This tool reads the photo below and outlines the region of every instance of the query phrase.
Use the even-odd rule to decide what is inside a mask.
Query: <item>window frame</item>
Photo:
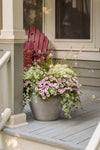
[[[97,12],[96,11],[96,4],[97,0],[91,0],[90,15],[90,39],[56,39],[55,36],[55,31],[56,33],[55,26],[55,22],[56,24],[55,18],[56,14],[55,16],[55,0],[43,0],[43,7],[46,8],[47,11],[48,9],[48,13],[44,12],[43,13],[43,31],[47,36],[50,40],[49,48],[51,49],[64,50],[80,50],[80,49],[84,51],[99,51],[99,49],[100,48],[96,47],[96,32],[97,34],[96,29],[95,31],[97,21],[95,15],[96,17]]]

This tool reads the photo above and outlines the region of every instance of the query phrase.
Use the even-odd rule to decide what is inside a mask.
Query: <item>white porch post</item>
[[[10,107],[12,111],[12,115],[8,123],[9,126],[14,127],[15,127],[20,124],[26,123],[26,117],[24,113],[22,113],[23,109],[23,83],[22,79],[23,71],[23,44],[26,38],[25,36],[25,32],[23,29],[23,0],[3,0],[2,3],[2,28],[0,38],[0,49],[2,49],[5,51],[11,51],[11,60],[9,64],[8,62],[8,79],[9,77],[8,83],[9,87],[8,92],[8,96],[6,100],[7,101],[6,104]]]

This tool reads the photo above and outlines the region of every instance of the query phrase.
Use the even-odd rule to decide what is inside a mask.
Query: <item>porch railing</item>
[[[1,69],[1,68],[5,67],[3,66],[7,64],[10,59],[11,53],[12,52],[9,51],[5,52],[5,53],[0,60],[0,71]]]
[[[5,108],[9,106],[9,101],[8,103],[10,93],[9,92],[9,63],[8,63],[10,59],[11,55],[11,52],[10,51],[6,51],[2,57],[1,56],[0,63],[0,120],[1,118],[1,112],[4,111]]]
[[[85,150],[100,150],[100,121],[91,139],[90,140],[90,141]]]

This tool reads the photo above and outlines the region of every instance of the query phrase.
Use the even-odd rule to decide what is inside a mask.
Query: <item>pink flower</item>
[[[74,58],[78,57],[76,56],[78,55],[74,55]]]
[[[42,96],[44,96],[44,91],[42,90],[38,93]]]
[[[82,50],[81,50],[77,53],[80,54],[82,53]]]
[[[76,79],[76,83],[79,83],[78,79],[77,81]]]
[[[38,89],[39,88],[35,87],[35,90],[38,91]]]
[[[63,82],[66,82],[66,79],[63,79]]]
[[[55,96],[58,94],[55,92],[54,95]]]
[[[66,97],[69,97],[69,94],[66,94]]]
[[[39,82],[36,82],[36,84],[39,84]]]
[[[56,77],[59,77],[57,74]]]
[[[65,79],[67,76],[68,75],[64,75]]]
[[[50,80],[52,83],[53,79],[53,78],[51,78]]]
[[[51,65],[48,67],[52,68],[53,66],[53,64],[49,64]]]
[[[48,74],[46,71],[45,74]]]
[[[77,94],[80,94],[80,91],[77,91]]]
[[[66,90],[65,91],[69,89],[67,88],[63,88]]]
[[[51,79],[56,80],[56,78],[54,77]]]
[[[41,54],[41,50],[38,50],[38,54]]]
[[[70,87],[68,87],[68,90],[72,91],[73,89]]]
[[[28,70],[26,69],[28,68],[24,67],[24,71]]]
[[[61,78],[56,79],[59,81],[61,81]]]
[[[83,93],[82,89],[81,91],[80,89],[80,93]]]
[[[93,99],[95,99],[95,95],[93,93],[92,98]]]
[[[60,86],[55,86],[56,89],[60,88],[58,87]]]
[[[80,100],[81,101],[82,101],[81,97]]]
[[[32,82],[30,81],[26,82],[29,84]]]
[[[65,83],[69,85],[69,82],[68,81]]]
[[[45,96],[50,97],[50,94],[48,93],[45,94],[47,95]]]
[[[60,85],[63,89],[64,85],[63,84]]]
[[[74,64],[75,68],[76,67],[78,63],[76,61]]]
[[[74,81],[76,81],[76,79],[74,78],[71,79]]]
[[[66,60],[68,58],[65,57],[62,59]]]
[[[60,89],[58,89],[58,92],[60,92]]]
[[[43,96],[42,99],[46,99],[46,96]]]
[[[70,91],[73,91],[72,87],[71,89],[70,87]]]
[[[39,83],[39,87],[42,87],[41,83],[40,85]]]
[[[71,78],[69,78],[69,81],[72,82]]]
[[[45,77],[45,80],[48,80],[48,77]]]
[[[51,78],[54,76],[50,75],[50,79]]]
[[[27,85],[27,83],[24,83],[24,87],[28,86]]]
[[[24,87],[28,86],[31,82],[32,81],[26,81],[28,82],[24,83]]]
[[[53,56],[51,52],[49,55],[49,57],[52,57]]]
[[[40,74],[43,75],[43,71],[41,71]]]
[[[57,91],[61,94],[63,94],[65,91],[65,89],[60,89]]]
[[[44,92],[47,93],[48,93],[47,89],[45,87]]]
[[[40,59],[38,59],[37,62],[40,62]]]
[[[50,89],[49,88],[49,86],[46,86],[46,90]]]

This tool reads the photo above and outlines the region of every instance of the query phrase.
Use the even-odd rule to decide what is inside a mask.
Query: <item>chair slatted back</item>
[[[43,51],[41,52],[46,52],[46,51],[48,47],[49,40],[48,39],[44,34],[45,33],[41,33],[40,30],[35,28],[36,27],[31,27],[30,29],[26,30],[26,35],[28,36],[28,40],[25,41],[24,46],[24,50],[34,50],[36,52],[39,50]]]
[[[33,55],[32,57],[33,52],[38,53],[38,50],[41,50],[42,53],[45,53],[48,47],[49,40],[48,39],[44,34],[45,33],[40,32],[40,30],[35,28],[36,27],[31,27],[30,29],[26,30],[26,34],[28,37],[29,38],[25,41],[24,46],[24,66],[25,68],[28,64],[32,65]]]

